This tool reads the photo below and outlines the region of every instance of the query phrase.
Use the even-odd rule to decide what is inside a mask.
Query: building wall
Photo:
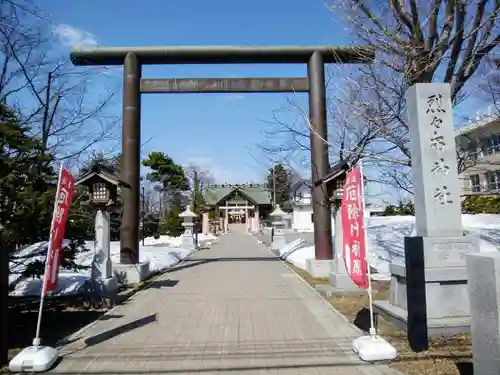
[[[292,214],[292,229],[303,232],[313,231],[314,227],[313,228],[312,213],[312,205],[304,205],[300,206],[294,206]]]
[[[459,152],[459,163],[462,162],[465,169],[460,175],[462,187],[462,194],[467,195],[475,193],[500,190],[500,120],[481,121],[477,124],[472,124],[470,128],[467,127],[458,134],[456,138],[457,148],[465,150],[468,156],[464,157],[464,152]]]
[[[300,205],[294,205],[292,215],[292,222],[291,229],[301,232],[310,232],[314,231],[314,224],[313,209],[311,204],[304,204]],[[333,212],[332,213],[332,232],[334,231],[335,225],[334,221]]]
[[[295,192],[294,201],[300,204],[311,204],[312,202],[311,188],[307,185],[303,185]]]

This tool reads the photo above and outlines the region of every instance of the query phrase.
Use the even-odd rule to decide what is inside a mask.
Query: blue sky
[[[277,45],[348,44],[343,28],[333,20],[333,15],[320,0],[231,1],[143,0],[74,1],[40,0],[39,4],[46,10],[62,32],[68,45],[134,46],[149,45]],[[164,151],[181,164],[193,162],[211,167],[218,182],[240,183],[264,179],[267,160],[255,146],[265,138],[263,131],[269,126],[264,122],[272,120],[272,111],[286,104],[283,94],[199,94],[195,95],[143,95],[142,110],[142,137],[145,155],[151,151]],[[145,67],[143,76],[153,78],[267,76],[305,76],[307,67],[299,65],[235,65],[203,66],[181,65]],[[117,105],[113,110],[117,114],[121,114],[121,107]],[[121,87],[119,74],[116,87]]]

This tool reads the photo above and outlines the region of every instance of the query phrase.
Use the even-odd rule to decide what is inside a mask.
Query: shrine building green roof
[[[246,197],[252,203],[258,205],[271,205],[271,195],[269,190],[264,184],[249,184],[239,185],[223,184],[221,185],[212,185],[208,187],[205,193],[205,201],[208,206],[215,206],[235,192],[240,192],[242,196]]]

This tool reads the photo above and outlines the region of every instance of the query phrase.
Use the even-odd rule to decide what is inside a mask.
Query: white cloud
[[[64,46],[74,49],[92,48],[97,46],[98,44],[97,40],[95,35],[85,30],[76,28],[66,24],[60,24],[54,27],[54,32]]]

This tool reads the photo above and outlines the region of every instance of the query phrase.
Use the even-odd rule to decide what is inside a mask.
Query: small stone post
[[[209,214],[208,212],[204,212],[202,215],[202,231],[204,235],[208,234],[209,230]]]
[[[258,206],[257,208],[256,206],[254,213],[254,230],[255,232],[259,232],[260,228],[260,219],[259,215],[260,215]]]
[[[182,234],[182,238],[181,247],[188,250],[194,250],[196,247],[195,240],[193,236],[194,220],[196,214],[192,212],[188,206],[185,211],[179,214],[179,217],[183,218],[184,222],[183,221],[182,225],[185,229],[184,233]]]
[[[283,220],[286,215],[286,213],[281,209],[280,205],[277,205],[274,211],[269,214],[274,219],[272,223],[274,230],[274,234],[271,245],[271,249],[275,254],[279,256],[281,247],[282,249],[286,244],[286,240],[284,234],[284,222]]]
[[[112,265],[110,253],[110,214],[107,210],[98,209],[95,218],[95,255],[91,271],[93,280],[95,281],[99,289],[99,292],[104,296],[112,298],[117,290],[117,281],[112,272]]]
[[[498,251],[466,255],[466,260],[469,296],[470,303],[473,362],[473,373],[476,375],[500,374],[500,254]]]
[[[353,283],[349,275],[348,275],[343,254],[343,229],[341,217],[341,204],[342,190],[335,195],[334,212],[334,233],[335,233],[333,270],[329,275],[330,284],[338,291],[360,291],[359,287]]]

